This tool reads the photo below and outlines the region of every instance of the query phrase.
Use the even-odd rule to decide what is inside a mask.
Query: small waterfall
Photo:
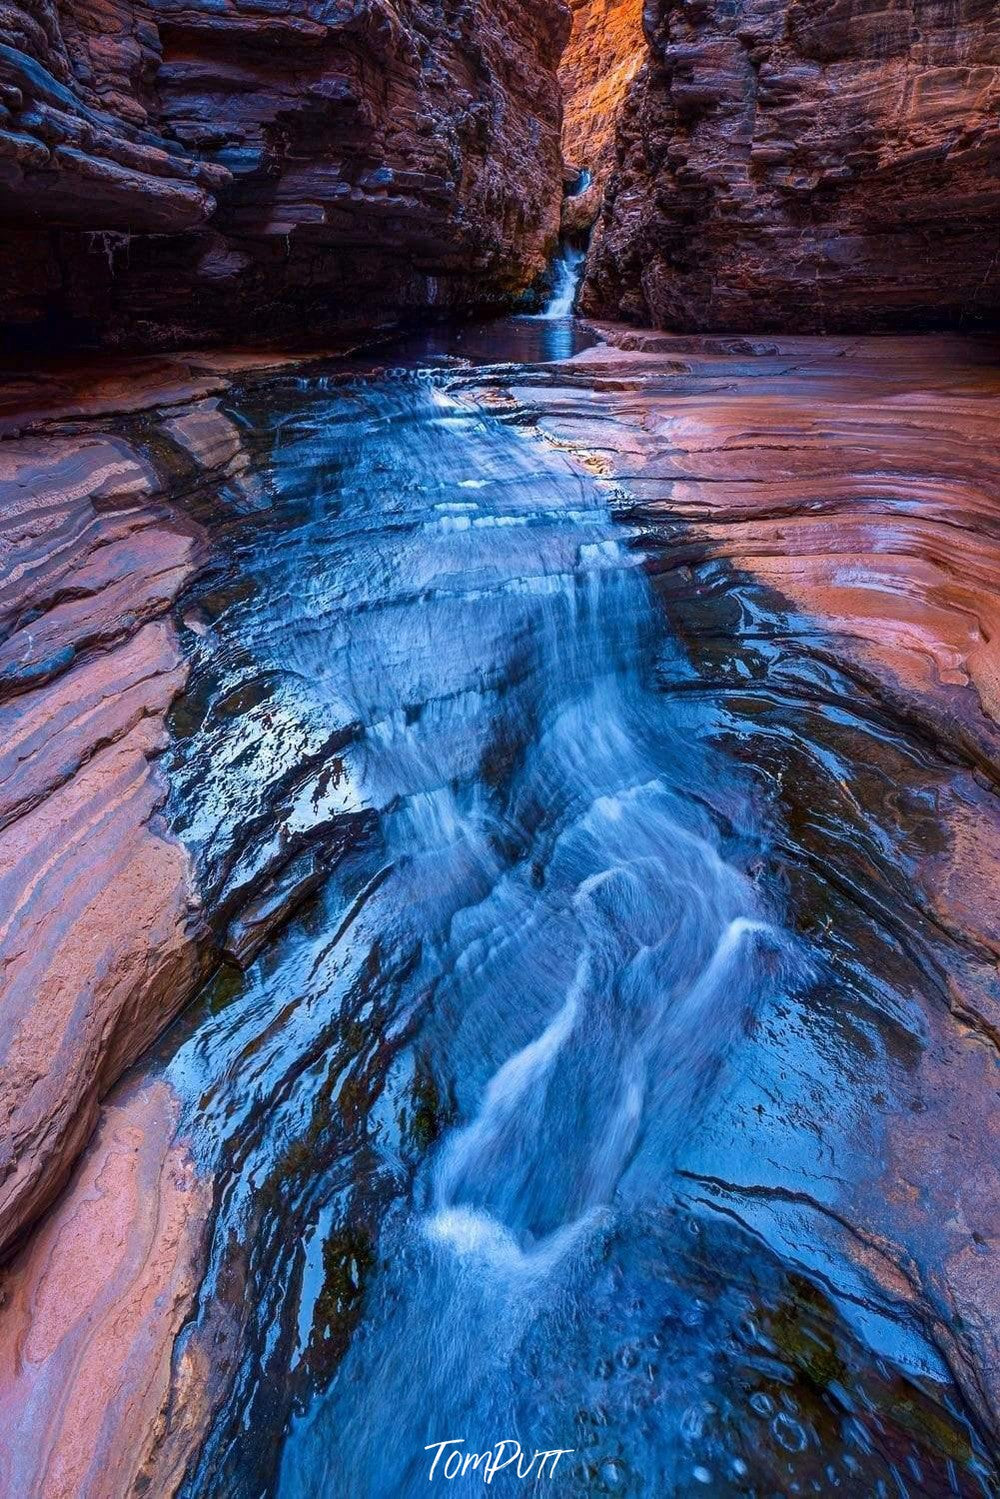
[[[568,318],[572,316],[586,256],[586,250],[563,242],[554,266],[553,290],[549,300],[539,317],[547,320]]]
[[[436,371],[425,343],[415,357],[367,380],[285,377],[246,409],[266,458],[260,508],[226,511],[225,571],[197,592],[211,626],[195,639],[198,714],[171,767],[187,841],[236,883],[253,877],[257,846],[330,851],[323,889],[248,970],[232,1000],[219,986],[174,1043],[166,1077],[182,1099],[198,1165],[219,1184],[207,1269],[189,1339],[212,1336],[218,1315],[237,1318],[229,1382],[185,1495],[274,1493],[284,1499],[408,1499],[429,1493],[434,1443],[446,1444],[445,1495],[531,1496],[828,1493],[982,1493],[960,1479],[889,1485],[911,1438],[865,1424],[896,1408],[866,1368],[859,1386],[845,1346],[786,1290],[781,1258],[824,1281],[837,1266],[797,1193],[769,1220],[784,1148],[819,1205],[836,1202],[837,1164],[864,1125],[838,1068],[839,1037],[798,1002],[806,962],[756,875],[769,850],[744,779],[715,746],[737,723],[714,702],[663,687],[690,681],[684,645],[669,635],[631,534],[613,520],[605,491],[556,448],[534,441]],[[464,1467],[500,1443],[566,1452],[555,1481]],[[579,325],[549,308],[549,322],[518,323],[519,346],[532,361],[575,339]],[[845,1088],[844,1124],[823,1113],[813,1140],[813,1089]],[[470,345],[493,364],[511,359],[507,325]],[[891,1325],[884,1346],[908,1348],[908,1330]],[[839,991],[819,992],[837,1018]]]

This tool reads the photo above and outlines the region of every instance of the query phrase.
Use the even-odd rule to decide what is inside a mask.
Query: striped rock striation
[[[200,538],[170,505],[163,477],[140,447],[122,437],[91,429],[80,433],[29,432],[4,443],[0,462],[3,640],[0,650],[0,884],[4,892],[0,953],[4,974],[3,1022],[0,1031],[0,1250],[6,1249],[55,1194],[95,1125],[99,1098],[155,1036],[190,993],[198,975],[199,905],[187,856],[158,823],[167,788],[155,771],[155,757],[166,743],[165,715],[186,678],[177,635],[168,614],[174,598],[197,564]],[[170,384],[159,370],[157,393],[170,398]]]
[[[177,731],[170,719],[188,680],[190,645],[202,626],[179,606],[184,589],[210,564],[212,540],[199,515],[224,527],[228,506],[255,507],[254,475],[237,426],[223,408],[233,390],[300,358],[238,354],[61,362],[10,376],[0,392],[0,725],[0,880],[5,914],[0,929],[0,1428],[0,1491],[47,1499],[174,1491],[203,1436],[216,1389],[204,1340],[178,1341],[201,1279],[213,1190],[178,1131],[178,1104],[169,1085],[154,1074],[115,1086],[183,1008],[226,953],[246,961],[322,874],[322,859],[292,833],[269,840],[260,833],[285,815],[315,766],[292,761],[254,820],[246,816],[212,865],[175,835],[160,756]]]
[[[174,1343],[189,1310],[202,1268],[205,1220],[212,1200],[209,1185],[199,1178],[186,1145],[172,1140],[177,1111],[168,1085],[154,1080],[123,1091],[102,1113],[100,1125],[60,1204],[5,1272],[0,1331],[0,1483],[4,1492],[48,1499],[86,1499],[143,1492],[172,1493],[201,1431],[206,1394],[197,1357],[190,1353],[174,1362]]]
[[[895,0],[876,6],[865,0],[693,0],[651,0],[644,10],[650,58],[619,116],[616,168],[607,193],[582,300],[584,311],[676,331],[886,331],[994,323],[1000,308],[1000,11],[988,0]]]
[[[385,0],[321,0],[317,3],[191,5],[182,0],[66,0],[61,4],[8,6],[0,23],[0,267],[5,287],[0,323],[29,340],[156,347],[317,336],[337,325],[372,326],[406,312],[507,303],[540,274],[557,234],[561,187],[559,94],[555,73],[570,19],[560,0],[486,0],[445,10],[428,0],[398,7]]]
[[[189,999],[219,949],[219,920],[190,855],[170,832],[164,813],[168,788],[156,762],[169,741],[167,716],[188,676],[175,600],[205,560],[205,534],[191,512],[199,502],[213,504],[221,485],[240,487],[249,465],[236,426],[220,407],[236,357],[211,368],[169,359],[66,365],[7,384],[0,405],[0,696],[0,889],[3,893],[0,958],[4,981],[0,1041],[0,1256],[8,1251],[62,1187],[97,1121],[99,1101]],[[256,899],[270,877],[273,859],[262,858],[229,906]]]
[[[563,232],[578,235],[590,229],[600,207],[605,183],[615,163],[615,131],[618,116],[625,94],[646,57],[641,0],[571,0],[573,21],[570,38],[560,64],[559,77],[564,99],[563,154],[567,164],[586,170],[593,179],[585,191],[566,199],[563,210]]]

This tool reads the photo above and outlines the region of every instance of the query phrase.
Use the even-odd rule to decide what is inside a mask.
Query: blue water
[[[182,1095],[199,1159],[218,1181],[213,1243],[193,1335],[226,1324],[228,1387],[188,1493],[384,1499],[427,1493],[434,1444],[446,1442],[434,1483],[478,1492],[482,1467],[453,1480],[444,1469],[453,1452],[565,1451],[553,1472],[499,1470],[492,1492],[591,1495],[982,1492],[972,1451],[958,1468],[879,1413],[903,1376],[862,1348],[819,1289],[795,1277],[762,1239],[694,1200],[684,1170],[724,1134],[716,1122],[762,1064],[766,1031],[799,1002],[815,978],[815,959],[788,930],[779,890],[768,881],[769,831],[736,767],[709,745],[712,705],[671,708],[656,681],[695,673],[656,610],[637,553],[592,481],[565,459],[415,368],[389,379],[284,382],[234,414],[258,446],[255,472],[222,506],[217,570],[185,604],[194,671],[187,719],[172,759],[177,824],[219,886],[238,891],[268,859],[317,871],[304,912],[228,985],[217,981],[175,1038],[166,1071]],[[925,1489],[901,1465],[915,1452],[931,1476]],[[758,1150],[748,1108],[741,1151]]]

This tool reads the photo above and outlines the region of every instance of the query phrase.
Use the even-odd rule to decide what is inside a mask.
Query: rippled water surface
[[[981,1458],[932,1353],[906,1334],[845,1317],[827,1282],[706,1202],[687,1168],[764,1150],[751,1104],[733,1111],[774,1057],[773,1034],[796,1034],[821,962],[792,933],[769,862],[769,830],[737,768],[710,746],[713,706],[700,697],[681,709],[657,685],[695,672],[653,605],[639,557],[591,481],[565,458],[448,387],[443,370],[461,355],[492,363],[569,353],[538,323],[403,347],[390,378],[280,380],[233,411],[257,457],[254,475],[211,516],[218,562],[184,605],[194,675],[173,724],[174,817],[227,918],[266,868],[277,873],[227,938],[247,969],[228,963],[171,1039],[163,1064],[184,1099],[198,1154],[219,1183],[211,1259],[193,1334],[219,1328],[232,1378],[189,1493],[384,1499],[427,1492],[431,1444],[453,1439],[478,1453],[509,1437],[534,1450],[568,1449],[551,1478],[498,1472],[493,1491],[565,1494],[991,1493]],[[305,903],[279,937],[257,944],[253,919],[290,896]],[[795,1038],[793,1087],[805,1095],[823,1057]],[[478,1492],[481,1471],[450,1482],[439,1467],[436,1483]]]

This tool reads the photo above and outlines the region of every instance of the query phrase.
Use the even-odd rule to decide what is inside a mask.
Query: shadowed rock
[[[495,0],[456,9],[450,20],[428,0],[401,8],[380,0],[320,5],[192,6],[177,0],[140,4],[70,0],[38,21],[27,6],[8,8],[0,41],[0,219],[6,220],[1,265],[6,291],[3,322],[31,336],[149,347],[320,335],[337,324],[371,327],[402,312],[510,301],[541,272],[558,229],[560,100],[554,74],[569,23],[561,0]]]
[[[758,0],[685,4],[656,0],[645,7],[649,59],[619,118],[617,157],[584,293],[583,310],[675,330],[747,331],[777,329],[795,332],[946,327],[997,318],[1000,296],[995,224],[1000,206],[1000,14],[984,0],[906,0],[878,7],[856,0]]]

